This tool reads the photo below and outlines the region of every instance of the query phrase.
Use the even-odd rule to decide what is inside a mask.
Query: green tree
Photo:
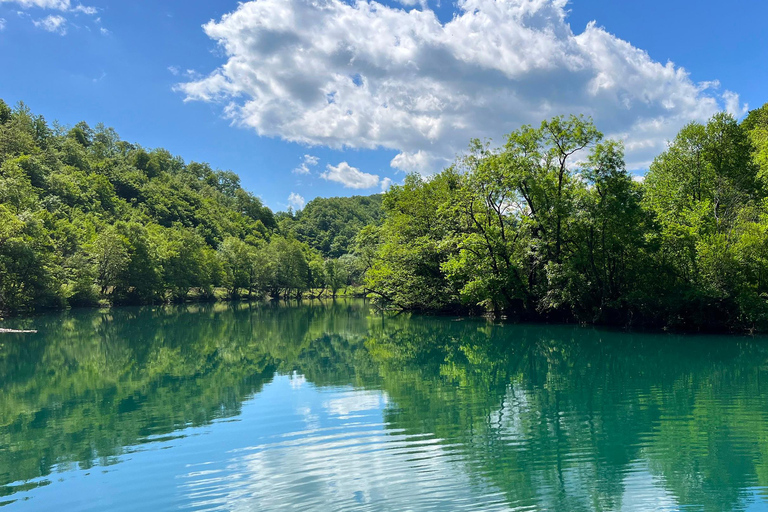
[[[325,263],[325,271],[327,278],[328,287],[329,287],[333,298],[336,298],[339,290],[347,285],[349,277],[346,269],[343,265],[340,259],[328,259]]]
[[[125,273],[127,269],[129,260],[129,251],[128,242],[115,228],[110,227],[98,235],[91,247],[91,252],[96,263],[97,267],[97,273],[96,280],[101,289],[101,294],[104,295],[118,286],[119,281]]]
[[[251,289],[251,274],[253,266],[252,257],[253,249],[241,240],[233,237],[228,237],[222,243],[218,250],[218,255],[221,262],[223,277],[222,283],[227,289],[229,296],[234,298],[239,296],[240,289]]]

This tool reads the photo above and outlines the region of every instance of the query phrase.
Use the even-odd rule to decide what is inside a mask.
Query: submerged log
[[[37,333],[37,330],[18,330],[14,329],[0,328],[0,333]]]

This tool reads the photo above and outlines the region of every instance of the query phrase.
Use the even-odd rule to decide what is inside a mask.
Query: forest
[[[255,196],[242,188],[236,173],[212,169],[207,163],[186,162],[162,149],[148,150],[120,139],[113,129],[100,125],[93,128],[82,122],[73,127],[51,126],[22,103],[12,109],[0,99],[0,312],[22,312],[34,309],[106,304],[140,304],[247,297],[300,298],[305,293],[336,295],[339,290],[361,280],[358,259],[349,253],[349,245],[363,226],[379,220],[381,198],[314,199],[304,210],[325,211],[322,228],[315,225],[320,216],[289,212],[276,215]]]
[[[357,285],[384,307],[405,310],[492,314],[517,319],[693,330],[768,331],[768,105],[750,112],[742,122],[723,112],[704,123],[688,123],[653,162],[643,180],[627,172],[621,141],[607,140],[588,117],[554,117],[537,127],[525,126],[507,136],[502,146],[475,139],[455,164],[430,178],[413,174],[381,196],[314,199],[302,211],[273,213],[257,197],[241,188],[238,175],[126,142],[104,125],[51,126],[22,103],[13,108],[0,101],[0,311],[17,312],[40,308],[103,304],[132,304],[247,297],[255,299],[335,295],[345,287]]]
[[[477,139],[455,164],[427,180],[408,175],[403,185],[394,187],[384,196],[384,223],[379,227],[367,227],[359,234],[359,255],[366,264],[366,284],[382,301],[409,310],[485,311],[523,320],[570,321],[626,326],[696,330],[765,331],[768,327],[768,107],[751,111],[741,123],[725,112],[717,114],[706,123],[693,122],[685,126],[652,163],[644,179],[635,179],[626,169],[621,141],[606,140],[589,119],[581,117],[556,117],[536,127],[525,126],[510,134],[499,149]]]

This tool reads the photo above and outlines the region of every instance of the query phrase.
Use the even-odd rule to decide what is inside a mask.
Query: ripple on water
[[[318,511],[677,511],[768,511],[768,344],[755,340],[688,338],[611,333],[566,327],[492,325],[479,321],[418,317],[373,317],[364,304],[357,308],[341,302],[315,308],[277,306],[199,310],[115,310],[106,315],[75,311],[39,321],[47,327],[38,338],[0,348],[0,506],[10,511],[131,511],[135,510]]]

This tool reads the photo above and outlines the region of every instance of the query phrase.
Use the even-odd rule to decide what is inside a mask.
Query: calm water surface
[[[687,511],[768,510],[768,341],[757,338],[624,334],[576,327],[495,325],[484,320],[373,314],[362,301],[295,305],[219,305],[70,312],[31,319],[6,321],[1,326],[35,326],[38,335],[0,335],[0,504],[10,511],[232,510],[413,511],[487,510],[566,511]]]

